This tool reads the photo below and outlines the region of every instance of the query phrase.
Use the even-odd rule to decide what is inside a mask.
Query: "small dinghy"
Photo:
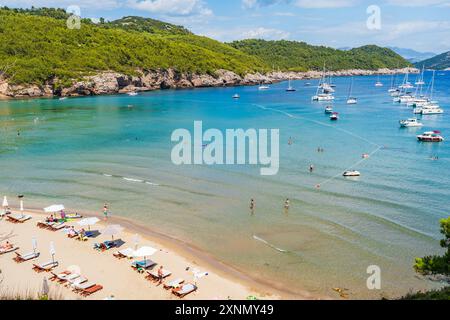
[[[344,177],[357,177],[361,175],[362,174],[358,171],[354,170],[349,170],[351,171],[345,171],[343,174]]]

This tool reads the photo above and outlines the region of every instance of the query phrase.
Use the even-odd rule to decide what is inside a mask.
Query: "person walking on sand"
[[[107,220],[108,214],[108,204],[105,203],[103,208],[104,220]]]
[[[252,216],[254,214],[255,204],[253,197],[250,202],[250,208]]]
[[[163,266],[160,266],[160,267],[157,272],[159,284],[162,284],[163,278]]]

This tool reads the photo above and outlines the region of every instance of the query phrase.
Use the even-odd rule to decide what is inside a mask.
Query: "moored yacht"
[[[333,112],[331,116],[330,115],[330,120],[335,121],[337,121],[339,118],[339,113],[337,112]]]
[[[440,131],[435,130],[435,131],[424,132],[423,134],[417,136],[417,139],[422,142],[440,142],[444,141],[444,138],[440,135]]]
[[[409,118],[411,119],[401,120],[399,122],[401,127],[421,127],[424,125],[418,121],[417,118]]]
[[[361,176],[361,173],[359,171],[353,170],[348,170],[350,171],[345,171],[343,174],[344,177],[357,177]]]
[[[312,97],[312,100],[315,101],[331,101],[335,99],[333,95],[331,94],[324,93],[320,93]]]

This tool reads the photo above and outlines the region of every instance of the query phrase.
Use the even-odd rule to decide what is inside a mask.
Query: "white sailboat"
[[[422,71],[419,75],[417,81],[416,80],[415,85],[421,86],[425,85],[424,78],[424,66],[423,64]]]
[[[380,81],[380,77],[378,74],[377,82],[375,83],[375,87],[383,87],[384,86],[382,82]]]
[[[334,100],[334,96],[331,94],[335,91],[334,90],[326,81],[325,65],[324,64],[323,74],[319,81],[319,82],[316,93],[312,98],[312,101],[330,101]]]
[[[288,92],[295,92],[296,90],[295,88],[291,86],[291,79],[289,78],[288,88],[285,90]]]
[[[353,77],[351,77],[351,82],[349,92],[347,99],[347,104],[357,104],[357,98],[352,96],[353,81]]]

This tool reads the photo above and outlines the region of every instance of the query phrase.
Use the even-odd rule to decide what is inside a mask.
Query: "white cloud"
[[[314,9],[329,8],[333,8],[350,7],[355,5],[359,1],[351,0],[299,0],[295,0],[295,4],[297,7]]]
[[[200,34],[220,41],[227,42],[235,40],[250,39],[255,39],[276,40],[287,39],[290,37],[290,33],[286,31],[272,28],[256,27],[258,28],[245,28],[223,29],[209,29],[204,32],[197,32]]]
[[[418,7],[427,6],[437,6],[435,5],[442,6],[450,6],[450,1],[446,0],[407,0],[409,1],[401,0],[387,0],[387,3],[391,5],[398,6]]]
[[[207,8],[202,0],[127,0],[127,6],[135,9],[147,11],[152,13],[161,14],[169,16],[194,16],[192,15],[208,16],[212,15],[212,11],[208,8]]]

